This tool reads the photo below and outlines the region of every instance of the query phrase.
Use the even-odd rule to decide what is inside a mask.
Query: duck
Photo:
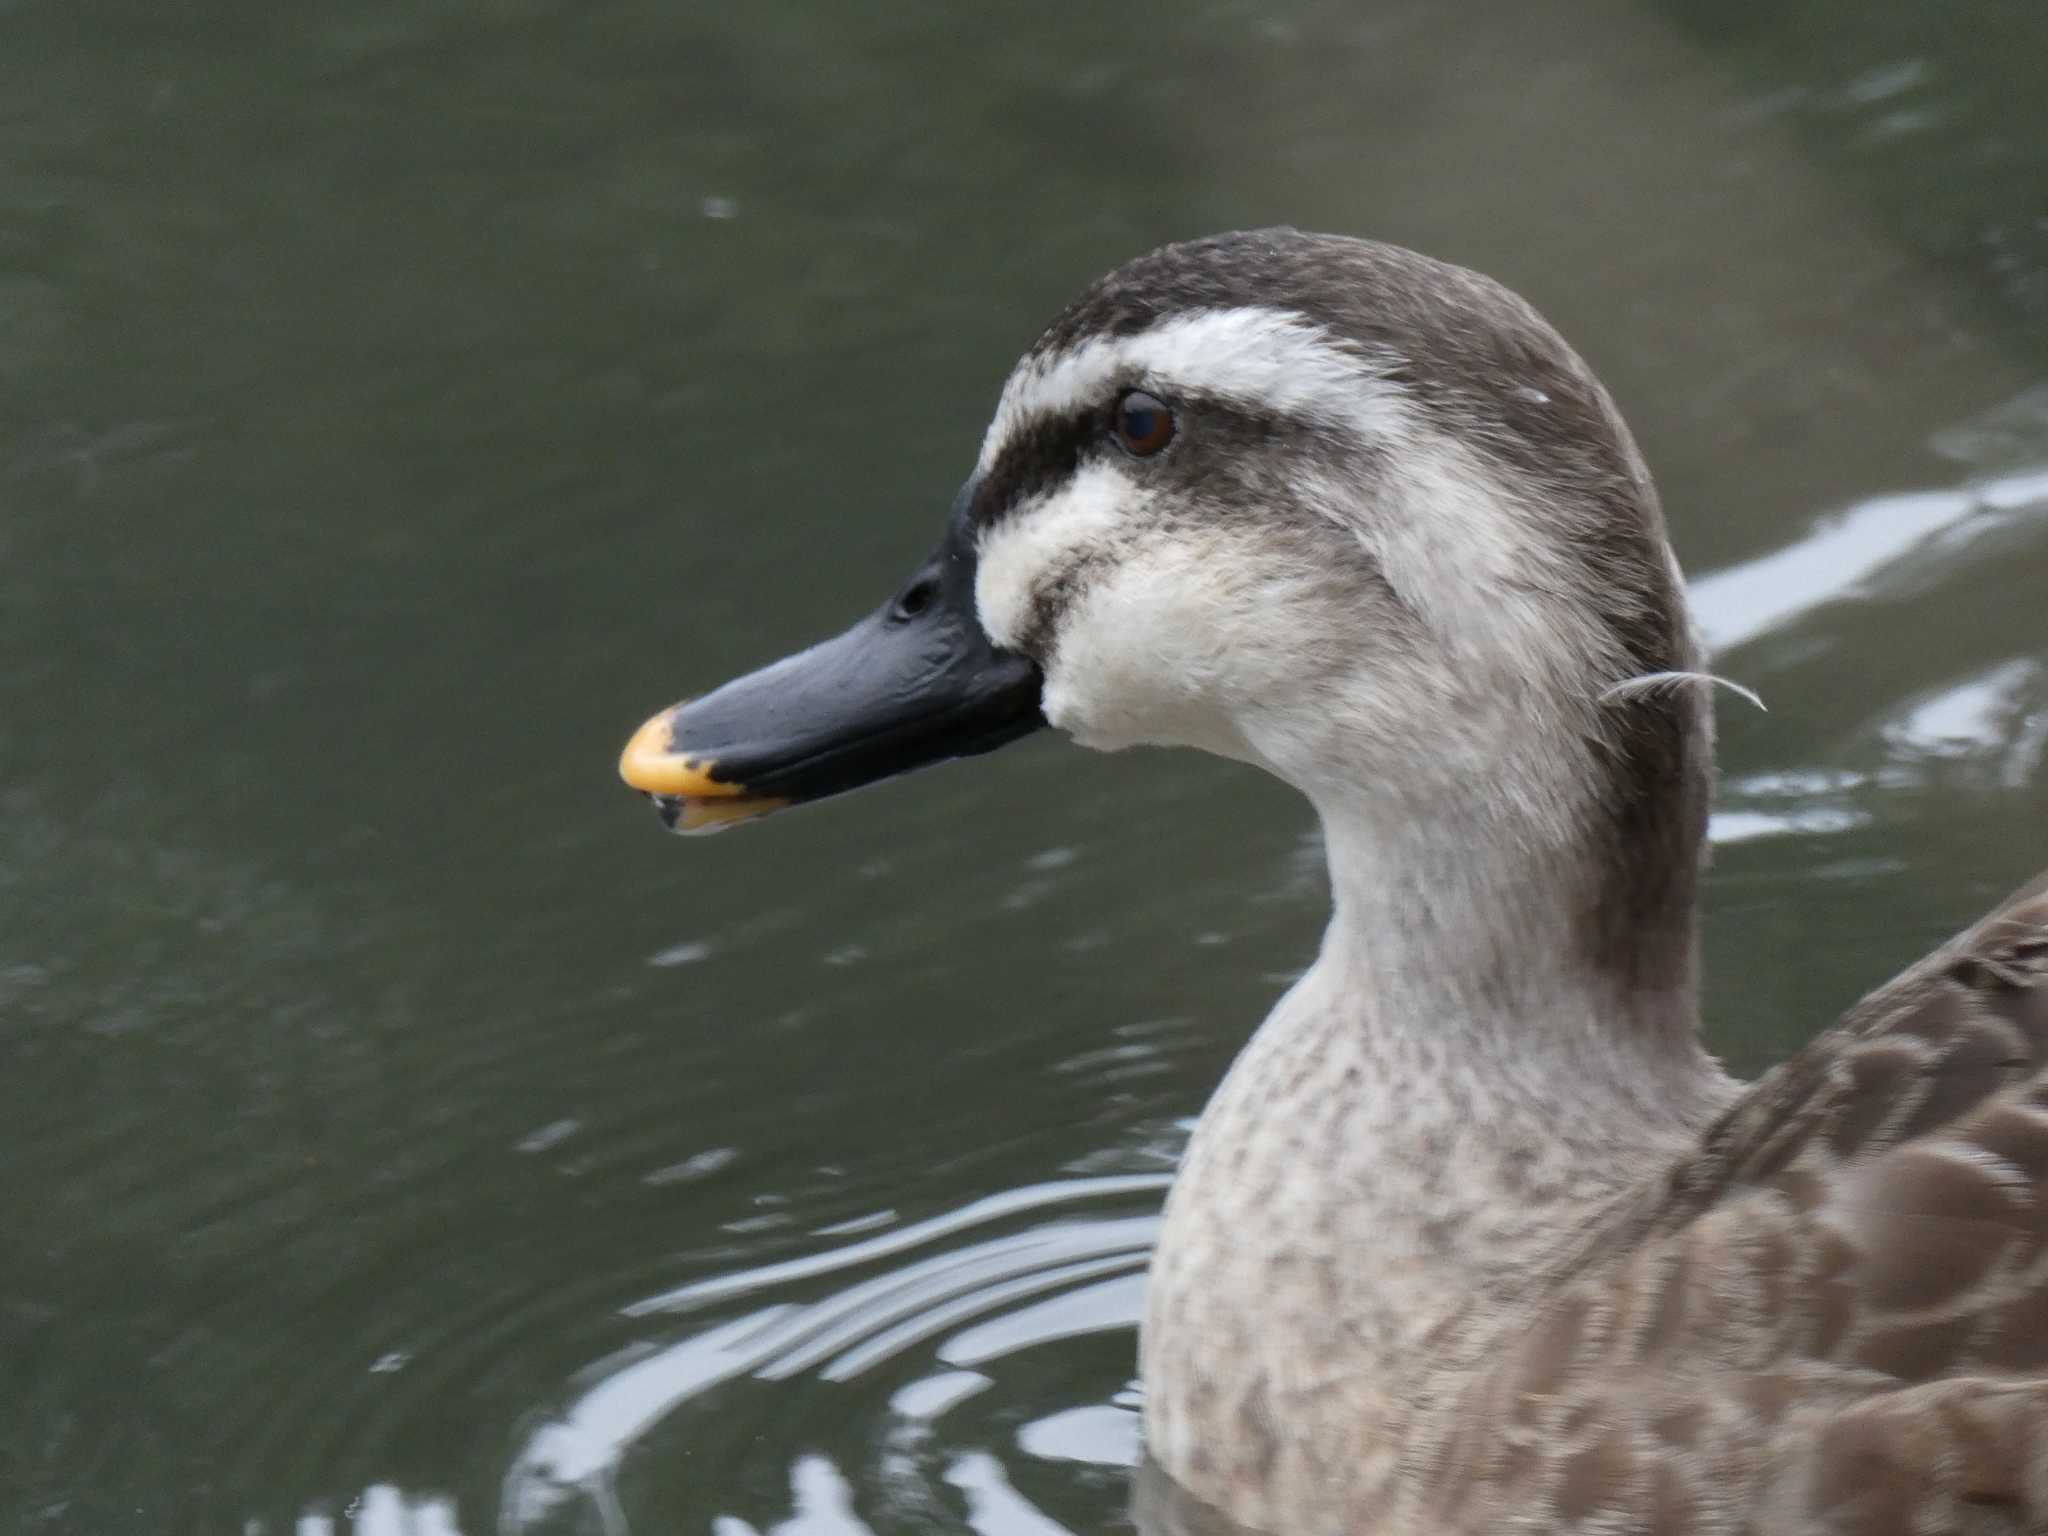
[[[1299,791],[1321,821],[1332,913],[1315,959],[1258,1027],[1199,1116],[1168,1195],[1138,1333],[1148,1485],[1235,1528],[1266,1532],[1998,1533],[2048,1530],[2048,879],[2038,879],[1749,1085],[1733,1081],[1700,1043],[1698,905],[1713,772],[1713,693],[1650,471],[1606,388],[1535,308],[1490,278],[1383,242],[1273,228],[1164,245],[1097,280],[1045,328],[1010,372],[934,555],[845,633],[650,717],[625,746],[619,771],[675,831],[715,831],[1051,728],[1085,747],[1187,746],[1256,766]]]

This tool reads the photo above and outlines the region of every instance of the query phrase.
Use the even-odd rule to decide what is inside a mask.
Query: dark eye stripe
[[[969,515],[975,525],[986,525],[1035,494],[1051,489],[1075,474],[1087,443],[1099,440],[1101,429],[1099,413],[1092,418],[1066,414],[1035,418],[1013,433],[981,479]]]
[[[1083,409],[1054,411],[1025,417],[1013,424],[975,483],[974,493],[964,512],[969,527],[977,530],[992,525],[1035,496],[1058,488],[1094,455],[1145,457],[1125,446],[1118,423],[1124,398],[1147,392],[1130,390]],[[1240,397],[1177,388],[1172,406],[1154,396],[1180,447],[1200,447],[1207,453],[1241,451],[1282,436],[1302,447],[1327,438],[1355,452],[1360,446],[1341,424],[1270,411]],[[1177,436],[1181,419],[1203,424],[1183,440]]]

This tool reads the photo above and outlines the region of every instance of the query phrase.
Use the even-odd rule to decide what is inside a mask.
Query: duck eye
[[[1174,436],[1174,420],[1171,410],[1163,401],[1146,392],[1134,390],[1123,395],[1116,408],[1115,428],[1118,439],[1126,451],[1137,457],[1150,457],[1164,449]]]

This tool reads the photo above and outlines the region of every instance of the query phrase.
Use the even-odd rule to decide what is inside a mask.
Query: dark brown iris
[[[1133,390],[1124,394],[1116,406],[1115,429],[1119,441],[1128,452],[1137,457],[1150,457],[1164,449],[1174,436],[1174,422],[1171,410],[1163,401],[1145,391]]]

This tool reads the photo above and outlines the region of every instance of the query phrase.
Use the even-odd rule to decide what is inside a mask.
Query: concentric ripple
[[[634,1318],[691,1320],[671,1336],[589,1369],[571,1400],[529,1430],[505,1477],[499,1522],[502,1532],[629,1530],[636,1494],[663,1508],[677,1507],[651,1490],[686,1470],[693,1504],[718,1503],[721,1464],[732,1466],[728,1509],[714,1520],[723,1536],[754,1530],[766,1519],[785,1529],[857,1531],[943,1510],[977,1530],[1059,1530],[1060,1518],[1035,1500],[1048,1494],[1092,1525],[1115,1514],[1121,1484],[1138,1451],[1134,1389],[1128,1381],[1145,1265],[1156,1231],[1165,1175],[1127,1175],[1048,1182],[979,1200],[940,1217],[789,1261],[707,1279],[650,1297],[625,1309]],[[833,1406],[868,1425],[865,1464],[842,1468],[806,1445],[781,1396],[757,1387],[802,1375],[846,1389]],[[725,1459],[750,1443],[791,1448],[786,1509],[739,1509],[760,1490],[756,1479]],[[1071,1384],[1092,1362],[1105,1390],[1098,1402],[1074,1403]],[[1036,1357],[1060,1345],[1052,1372]],[[1057,1402],[1047,1402],[1046,1380],[1062,1382]]]

